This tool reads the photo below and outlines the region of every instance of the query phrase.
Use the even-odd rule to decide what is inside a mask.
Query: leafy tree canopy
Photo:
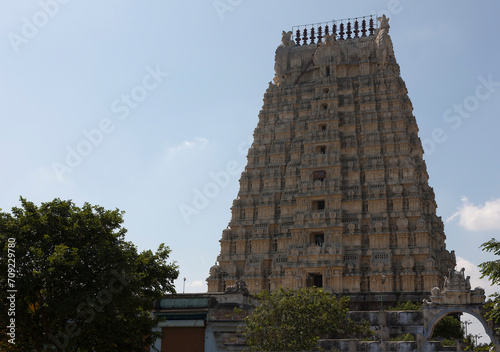
[[[292,351],[313,350],[319,338],[324,336],[335,337],[351,337],[371,333],[366,322],[361,323],[353,321],[347,317],[348,307],[347,309],[348,297],[343,297],[339,300],[333,295],[320,288],[313,287],[296,290],[287,289],[281,289],[270,292],[265,290],[255,296],[260,303],[246,319],[246,325],[243,332],[250,351]]]
[[[167,263],[171,249],[161,244],[156,253],[149,250],[139,253],[133,244],[124,240],[126,229],[122,227],[123,212],[85,204],[80,209],[71,202],[58,199],[37,206],[21,197],[21,207],[12,209],[12,214],[0,212],[0,241],[1,245],[0,266],[0,287],[14,289],[15,315],[9,315],[12,307],[12,292],[3,289],[0,293],[2,303],[0,329],[3,336],[13,331],[7,327],[15,320],[15,345],[2,338],[0,345],[1,351],[38,351],[47,350],[70,351],[140,351],[152,343],[155,337],[151,330],[157,323],[150,313],[154,301],[160,299],[164,294],[176,292],[172,283],[179,275],[176,263]],[[15,265],[15,276],[12,269]]]
[[[465,332],[459,319],[451,315],[449,315],[444,317],[439,321],[434,330],[433,337],[440,337],[446,339],[463,339],[465,336]]]
[[[496,285],[500,284],[500,259],[484,262],[479,265],[480,271],[482,275],[481,278],[487,277],[491,281],[492,285]],[[496,323],[500,322],[500,294],[497,292],[490,296],[490,300],[486,303],[486,317]],[[498,256],[500,255],[500,242],[493,238],[489,241],[484,243],[479,247],[486,252],[490,252]],[[500,334],[500,329],[496,327],[496,332]]]

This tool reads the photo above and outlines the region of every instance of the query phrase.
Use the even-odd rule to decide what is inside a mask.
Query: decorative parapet
[[[470,280],[470,276],[465,277],[465,269],[463,268],[459,271],[448,269],[449,274],[444,279],[443,290],[435,286],[431,291],[430,301],[424,300],[423,312],[424,318],[424,333],[417,336],[418,351],[435,351],[430,341],[437,323],[445,316],[455,313],[466,313],[470,314],[479,320],[483,326],[487,334],[495,345],[495,351],[500,351],[500,342],[498,338],[494,333],[492,321],[486,321],[485,316],[484,304],[486,299],[484,289],[477,287],[471,291]]]
[[[274,83],[280,86],[302,82],[307,82],[332,76],[340,77],[347,76],[345,72],[335,72],[335,66],[343,63],[359,65],[363,63],[376,62],[378,69],[385,69],[390,68],[399,74],[399,67],[395,61],[392,42],[389,36],[389,19],[384,15],[378,18],[379,25],[377,27],[372,14],[367,22],[366,17],[348,19],[346,24],[343,20],[293,27],[292,31],[282,32],[281,44],[277,48],[275,58],[275,74]],[[369,69],[364,66],[364,70],[368,73]]]
[[[470,276],[465,277],[465,269],[463,268],[459,271],[449,269],[449,275],[444,278],[444,285],[442,290],[438,287],[434,287],[431,291],[430,301],[424,299],[424,305],[428,306],[437,305],[464,305],[477,304],[479,305],[484,304],[486,298],[484,288],[477,287],[473,290],[471,290],[470,280]]]

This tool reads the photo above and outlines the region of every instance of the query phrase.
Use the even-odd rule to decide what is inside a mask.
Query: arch
[[[487,324],[484,317],[483,311],[481,306],[475,306],[453,305],[455,306],[438,307],[440,306],[429,308],[424,308],[424,312],[429,313],[430,320],[425,319],[424,332],[424,342],[422,346],[422,352],[430,351],[429,347],[430,339],[438,322],[444,317],[453,313],[467,313],[477,318],[484,328],[486,333],[495,345],[497,351],[499,350],[500,342],[494,334],[492,327]]]

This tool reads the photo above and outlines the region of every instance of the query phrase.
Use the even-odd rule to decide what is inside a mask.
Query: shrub
[[[409,333],[405,334],[403,334],[389,339],[389,341],[415,341],[415,337],[413,334]]]
[[[390,307],[386,309],[389,311],[408,311],[421,310],[422,308],[422,303],[416,303],[408,301],[406,302],[400,302],[394,307]]]

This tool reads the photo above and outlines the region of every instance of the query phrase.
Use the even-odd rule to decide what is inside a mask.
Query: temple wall
[[[157,341],[157,346],[162,346],[164,350],[170,350],[182,342],[183,336],[187,336],[195,329],[204,334],[204,339],[199,339],[200,342],[190,341],[192,350],[208,352],[243,351],[246,347],[245,340],[239,332],[244,323],[245,317],[249,315],[257,302],[250,296],[236,292],[228,294],[180,294],[167,296],[161,301],[155,314],[165,318],[156,330],[160,330],[164,332],[162,340]],[[374,333],[373,341],[347,340],[320,340],[319,345],[326,351],[336,349],[342,351],[402,351],[409,352],[418,351],[417,347],[422,343],[425,330],[425,321],[423,311],[350,311],[347,316],[355,321],[368,321],[370,328]],[[387,341],[391,338],[408,333],[415,335],[417,342]],[[442,347],[438,343],[430,342],[430,351],[445,351],[450,350]],[[174,331],[175,339],[171,339]]]

